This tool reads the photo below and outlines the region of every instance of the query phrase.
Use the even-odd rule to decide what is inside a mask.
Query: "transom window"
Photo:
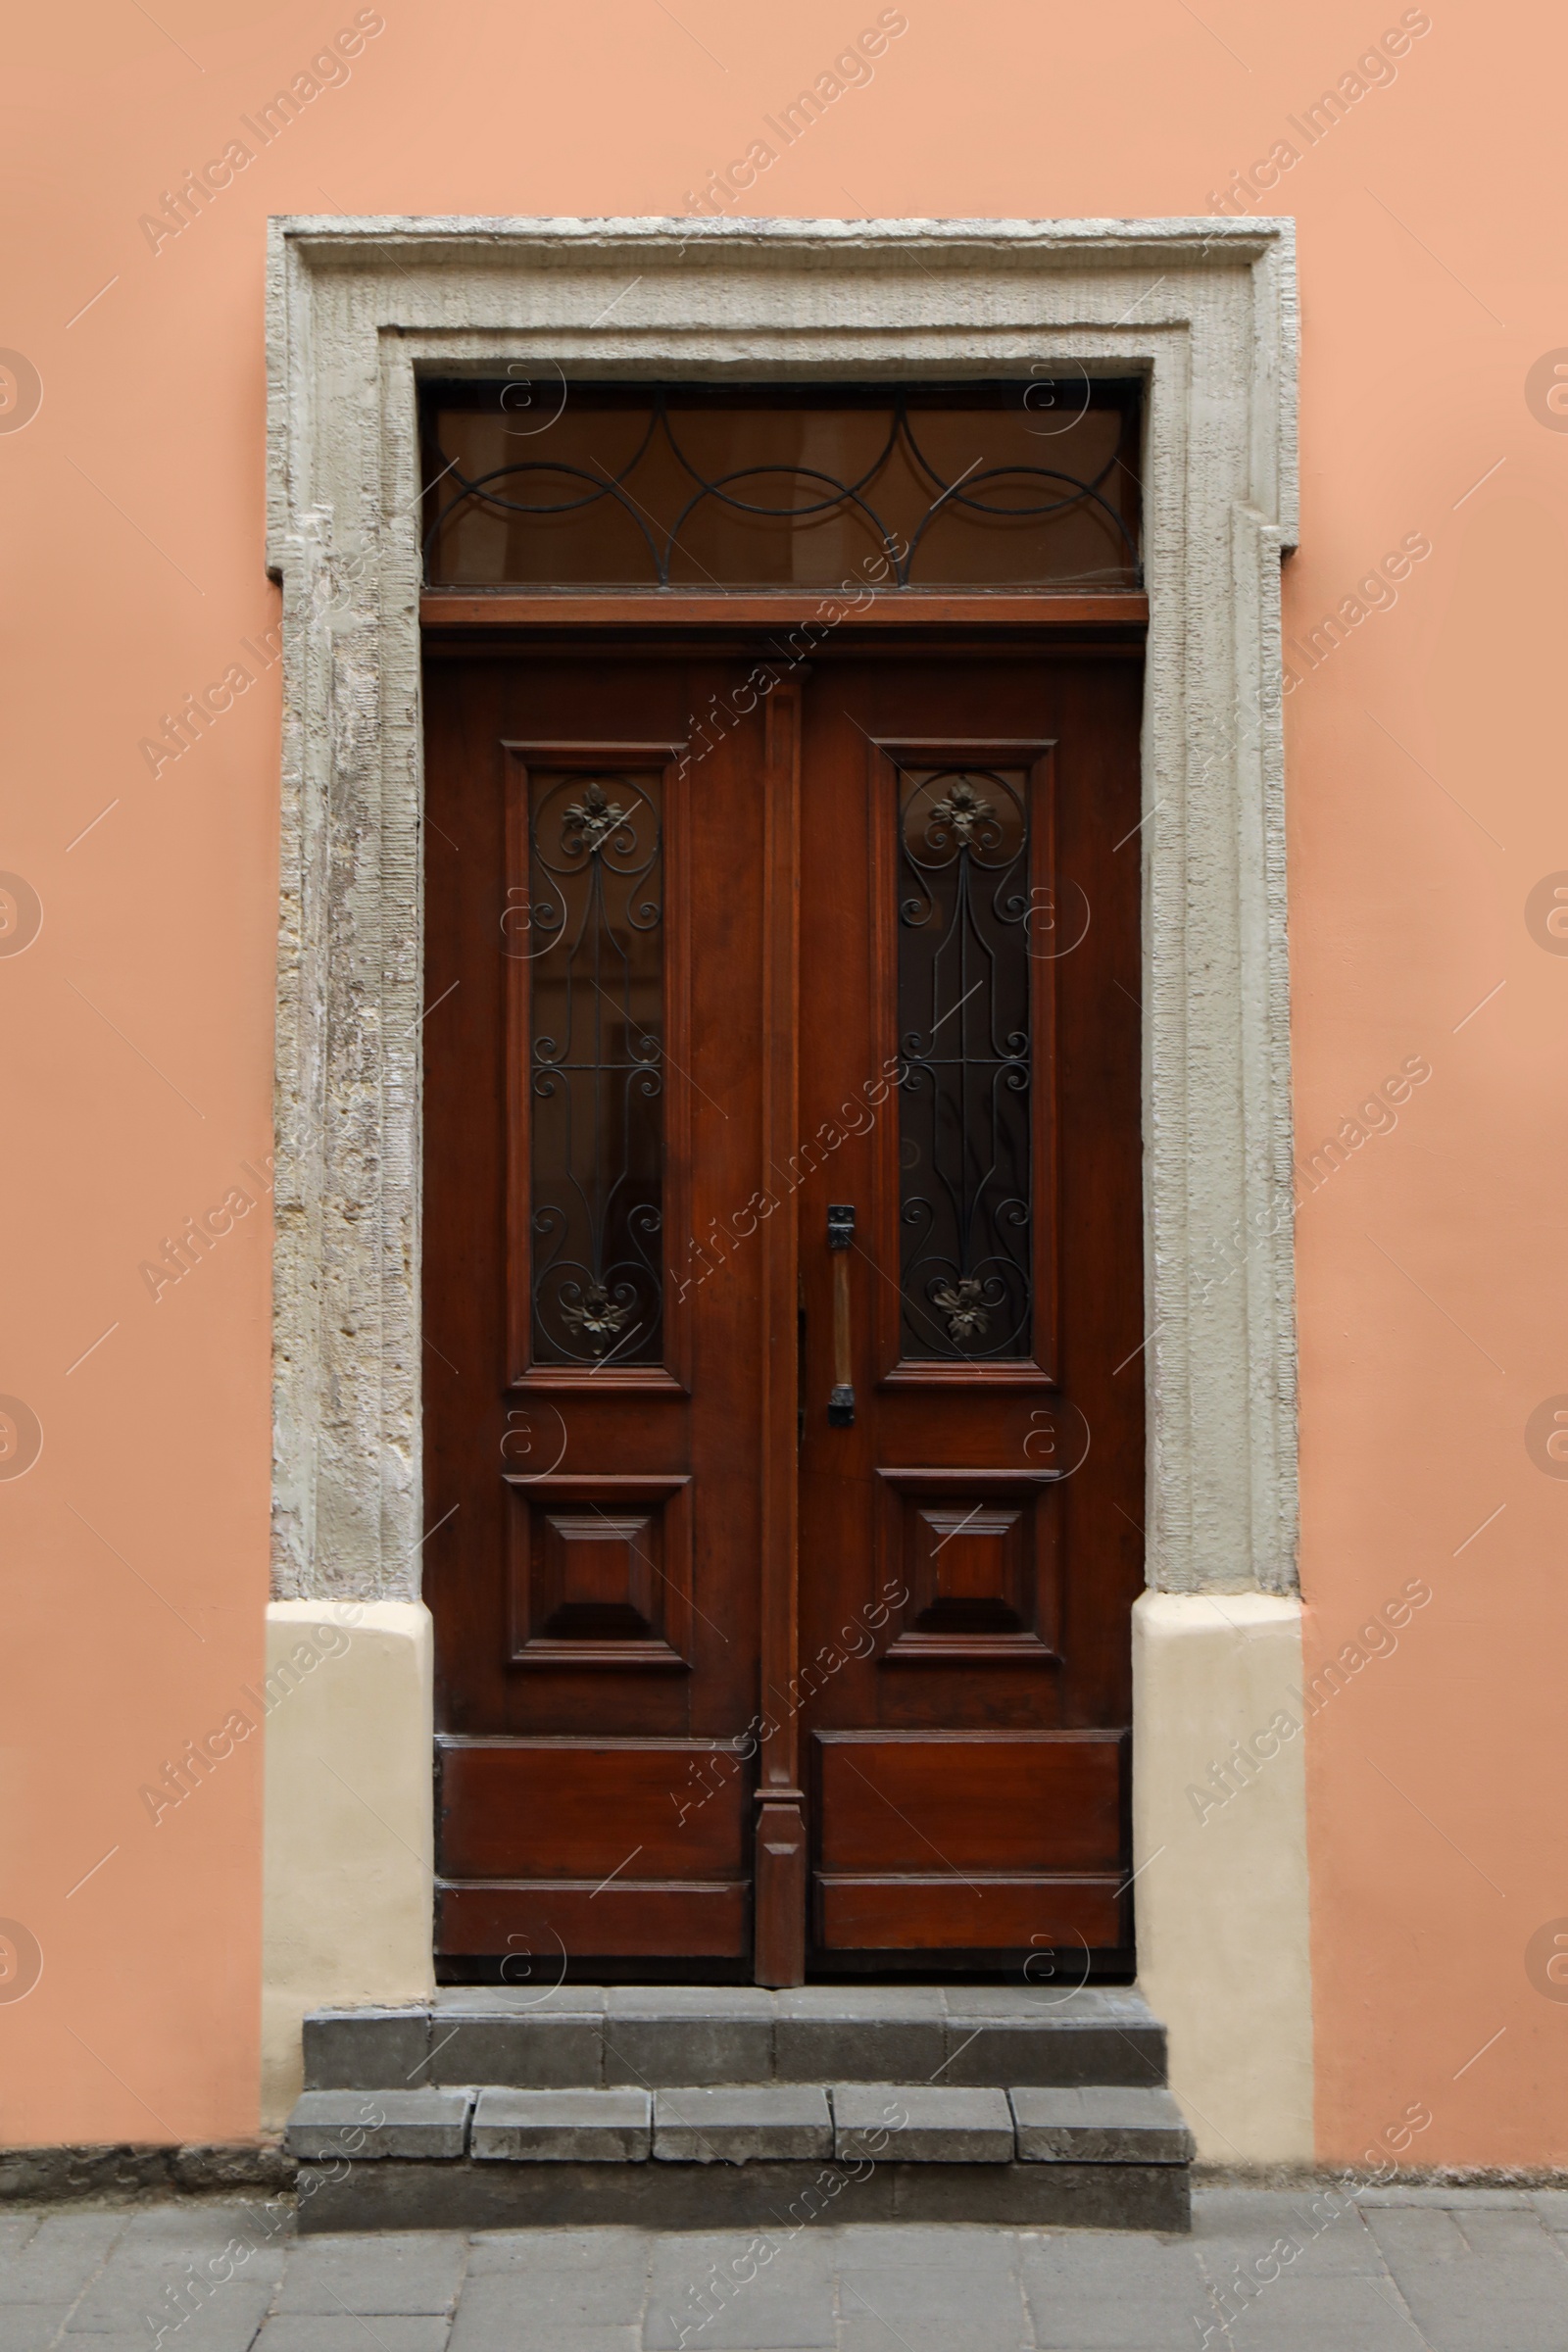
[[[586,590],[934,589],[1137,589],[1140,585],[1140,388],[1136,381],[1070,376],[949,384],[637,386],[568,381],[558,367],[539,363],[506,380],[427,383],[422,410],[426,582],[433,586]]]

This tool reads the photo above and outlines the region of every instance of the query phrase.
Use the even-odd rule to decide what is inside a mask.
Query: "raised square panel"
[[[542,1633],[547,1637],[657,1639],[654,1546],[660,1543],[662,1532],[654,1515],[645,1512],[615,1516],[587,1507],[570,1513],[542,1513],[536,1533],[535,1565]]]
[[[683,1477],[507,1477],[512,1495],[510,1664],[527,1667],[687,1670],[691,1557],[688,1481]]]
[[[1023,1630],[1019,1613],[1022,1523],[1023,1513],[1016,1507],[916,1506],[911,1534],[915,1548],[926,1553],[931,1590],[917,1619],[919,1630],[934,1632],[1017,1632]]]
[[[1008,1470],[880,1469],[883,1572],[902,1581],[910,1597],[882,1656],[888,1664],[1058,1664],[1052,1632],[1055,1615],[1055,1503],[1050,1477]]]

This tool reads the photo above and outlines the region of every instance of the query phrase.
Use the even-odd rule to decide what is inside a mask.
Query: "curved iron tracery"
[[[906,772],[901,780],[899,1008],[900,1014],[903,1351],[907,1357],[973,1361],[1028,1355],[1032,1314],[1030,1136],[1029,818],[1021,783],[995,769],[963,768]]]
[[[436,512],[422,543],[426,574],[442,533],[464,510],[545,520],[611,503],[631,521],[648,553],[658,588],[669,588],[683,530],[694,513],[710,501],[749,519],[804,523],[852,511],[862,515],[888,563],[890,587],[909,588],[917,554],[934,524],[955,510],[995,522],[1029,523],[1089,507],[1110,526],[1133,579],[1140,577],[1138,546],[1127,521],[1103,491],[1119,460],[1114,450],[1090,480],[1053,466],[1021,463],[972,468],[950,482],[921,447],[911,422],[909,387],[893,387],[888,432],[874,459],[852,482],[804,464],[774,463],[738,467],[710,479],[682,448],[663,388],[651,388],[649,423],[632,454],[613,472],[602,467],[599,474],[564,459],[521,459],[469,477],[440,446],[431,447],[430,491],[444,481],[455,485]],[[935,489],[923,515],[902,541],[865,495],[902,442],[913,466]],[[666,529],[637,499],[627,485],[661,432],[678,465],[697,486]],[[780,475],[823,487],[826,494],[776,506],[739,495],[733,485]],[[520,490],[537,475],[589,485],[580,495],[539,501],[507,495],[495,485],[514,484]],[[1025,505],[975,496],[982,484],[1061,484],[1061,492]]]

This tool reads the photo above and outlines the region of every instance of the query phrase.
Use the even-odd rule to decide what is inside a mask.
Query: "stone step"
[[[617,2222],[641,2227],[760,2227],[790,2231],[815,2219],[960,2221],[1018,2226],[1093,2226],[1186,2230],[1193,2141],[1174,2099],[1162,2088],[872,2082],[523,2088],[499,2085],[305,2091],[289,2121],[286,2145],[299,2162],[301,2230],[511,2228]]]
[[[317,2011],[304,2021],[306,2089],[461,2086],[479,2082],[521,2089],[939,2080],[948,2086],[1161,2086],[1165,2081],[1165,2032],[1135,1989],[1088,1987],[1072,1992],[1017,1983],[1010,1985],[814,1985],[798,1988],[659,1986],[445,1987],[429,2005]]]

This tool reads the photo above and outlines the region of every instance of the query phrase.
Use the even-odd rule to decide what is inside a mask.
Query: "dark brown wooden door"
[[[895,1953],[956,1965],[1058,1947],[1103,1951],[1127,1944],[1129,1609],[1143,1581],[1137,677],[1127,663],[969,658],[835,664],[808,689],[802,773],[802,1126],[824,1159],[799,1195],[807,1338],[801,1482],[801,1698],[808,1731],[813,1946],[820,1961]],[[833,1425],[835,1275],[855,1395],[853,1425]],[[855,1216],[849,1250],[829,1249],[829,1215]]]
[[[1125,1948],[1129,1609],[1140,1584],[1142,1466],[1138,1100],[1137,665],[1124,657],[959,654],[821,659],[807,682],[762,660],[587,651],[434,658],[427,670],[425,1136],[425,1577],[438,1649],[438,1951],[454,1969],[620,1966],[797,1980],[806,1966],[993,1965],[1047,1946]]]

